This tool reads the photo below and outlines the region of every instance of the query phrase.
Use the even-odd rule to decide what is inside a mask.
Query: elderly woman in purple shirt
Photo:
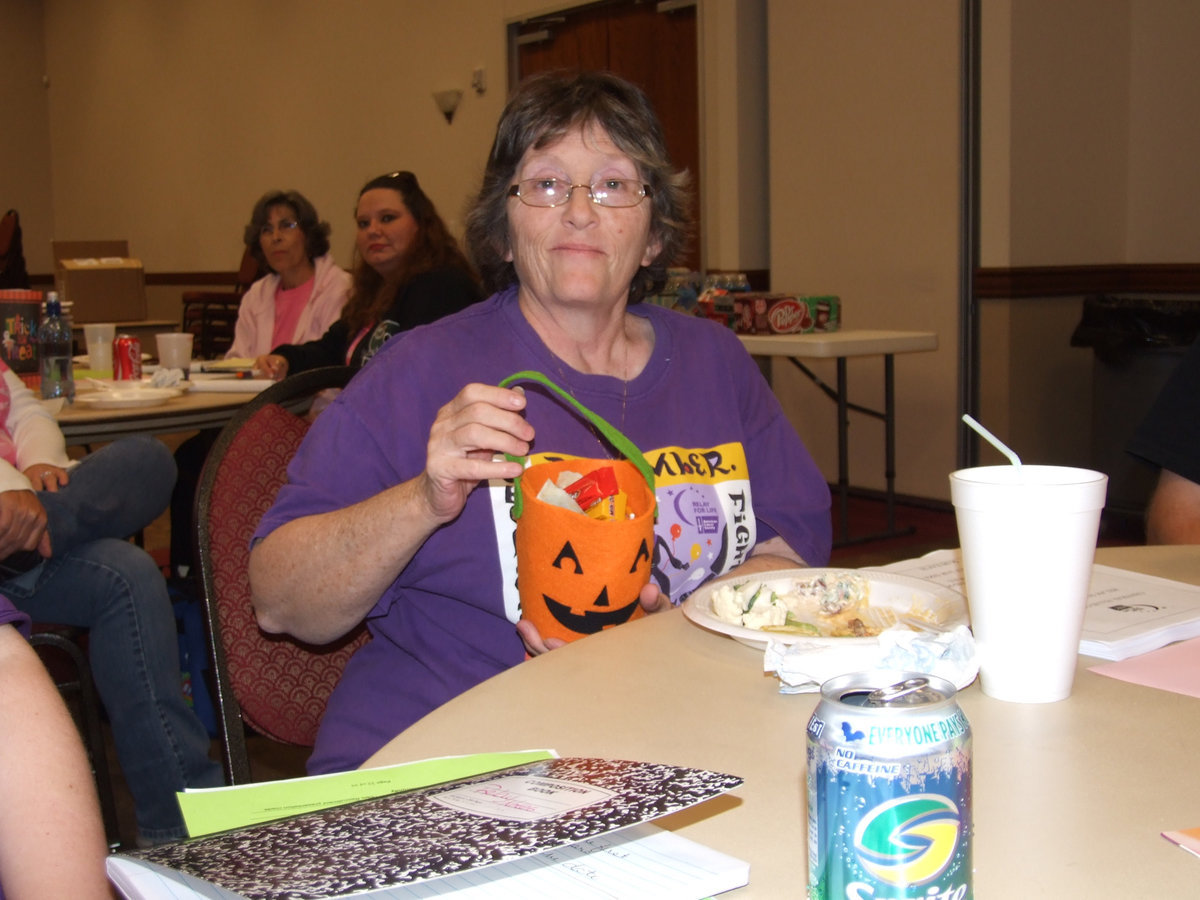
[[[827,562],[831,540],[828,487],[758,370],[733,333],[715,323],[641,302],[678,256],[689,231],[685,181],[670,165],[661,128],[642,91],[610,74],[585,73],[536,77],[517,90],[504,111],[467,226],[466,243],[492,297],[451,317],[393,338],[317,421],[289,470],[289,481],[259,527],[249,569],[260,626],[313,642],[331,641],[365,619],[373,638],[352,657],[330,700],[309,769],[316,772],[356,767],[391,737],[443,702],[527,657],[559,646],[522,618],[516,579],[511,483],[523,466],[504,457],[615,457],[616,451],[556,395],[530,383],[523,391],[497,386],[515,371],[538,370],[627,435],[641,449],[657,474],[658,516],[651,569],[638,601],[650,612],[671,605],[713,576]]]

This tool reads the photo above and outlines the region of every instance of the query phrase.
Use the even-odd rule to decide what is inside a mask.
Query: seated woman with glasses
[[[351,285],[350,275],[335,263],[329,252],[330,225],[320,220],[315,207],[298,191],[269,191],[256,202],[242,238],[261,266],[269,267],[270,273],[252,284],[241,301],[233,343],[225,357],[256,358],[280,343],[304,342],[320,336],[339,315],[349,296]]]
[[[339,365],[362,366],[393,335],[436,320],[478,301],[482,296],[476,274],[413,173],[402,171],[374,177],[360,190],[355,215],[357,234],[352,296],[336,322],[318,339],[303,343],[292,341],[257,358],[254,368],[275,379],[322,366]]]
[[[330,252],[330,223],[321,220],[313,204],[297,191],[272,190],[260,197],[243,232],[244,243],[268,274],[254,282],[241,300],[233,342],[225,358],[256,359],[280,343],[309,341],[321,335],[340,314],[351,290],[351,275],[335,263]],[[174,453],[179,474],[171,502],[171,573],[184,574],[192,566],[192,507],[200,471],[218,432],[210,428],[182,442]]]

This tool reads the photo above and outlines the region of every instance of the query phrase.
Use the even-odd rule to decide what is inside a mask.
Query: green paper
[[[384,767],[227,787],[189,790],[177,794],[189,836],[193,838],[289,817],[307,812],[442,783],[540,760],[558,758],[553,750],[525,750],[437,758]]]

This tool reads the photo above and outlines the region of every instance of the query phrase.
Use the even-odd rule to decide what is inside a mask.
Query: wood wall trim
[[[976,299],[1004,299],[1074,295],[1130,293],[1179,294],[1200,293],[1200,264],[1113,264],[1109,265],[988,268],[977,269],[973,281]]]
[[[146,272],[145,277],[145,284],[153,286],[187,286],[202,285],[228,287],[231,291],[237,282],[238,273],[233,271],[227,272]],[[53,273],[30,273],[30,285],[35,288],[52,288],[55,280]]]
[[[237,281],[238,273],[234,271],[227,272],[161,272],[157,273],[147,272],[145,276],[146,285],[165,286],[212,285],[227,287],[232,290]]]
[[[1169,264],[1127,264],[993,268],[977,268],[973,281],[976,299],[1005,299],[1110,293],[1200,294],[1200,264],[1173,263]],[[236,282],[237,272],[147,272],[145,278],[146,284],[154,286],[180,286],[207,285],[232,287]],[[747,274],[756,290],[768,290],[770,270],[755,270]],[[55,282],[52,273],[30,274],[31,285],[37,288],[50,287]]]

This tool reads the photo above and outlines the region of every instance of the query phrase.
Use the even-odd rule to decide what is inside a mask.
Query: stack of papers
[[[1146,653],[1174,642],[1200,636],[1200,588],[1187,584],[1098,565],[1094,571],[1080,646],[1080,654],[1116,661]]]
[[[1080,654],[1115,661],[1146,653],[1173,642],[1200,636],[1200,587],[1101,565],[1094,565],[1080,645]],[[962,570],[960,550],[941,550],[916,559],[903,561],[880,568],[935,582],[965,594],[965,581]]]

